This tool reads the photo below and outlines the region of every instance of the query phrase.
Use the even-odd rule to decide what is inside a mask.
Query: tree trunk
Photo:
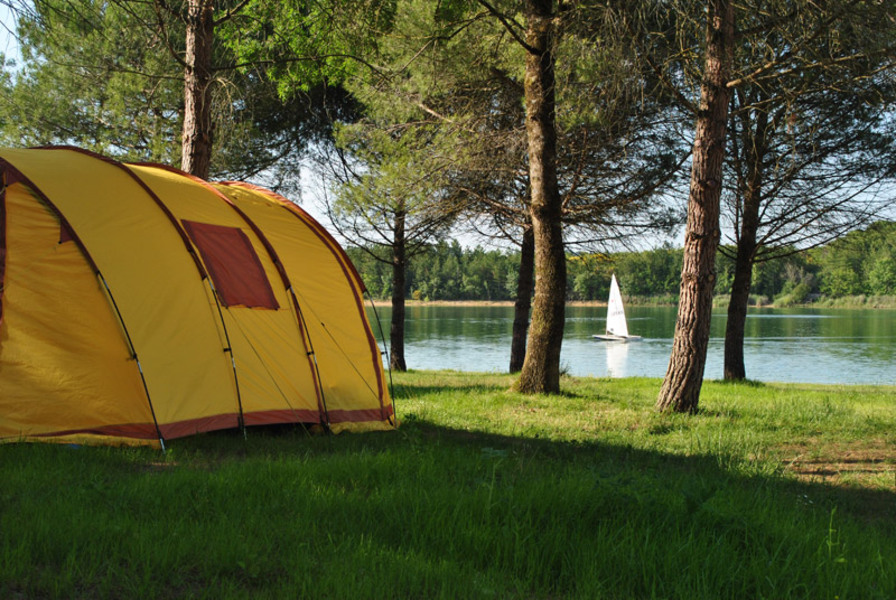
[[[204,179],[208,179],[211,160],[213,133],[213,127],[211,115],[212,51],[214,36],[214,23],[213,0],[189,0],[186,18],[186,46],[184,76],[184,113],[182,137],[182,170]]]
[[[724,346],[724,379],[729,380],[742,380],[746,378],[743,347],[745,335],[745,326],[751,285],[753,261],[752,255],[754,250],[748,250],[748,244],[741,242],[738,246],[732,290],[729,303]],[[751,256],[743,256],[747,252]]]
[[[392,311],[390,329],[390,369],[401,373],[407,370],[404,348],[405,328],[405,293],[407,260],[406,255],[405,224],[406,214],[399,210],[395,216],[392,250]]]
[[[767,143],[768,114],[761,110],[756,112],[755,131],[753,130],[750,113],[745,113],[741,120],[744,128],[743,143],[747,171],[743,187],[737,191],[741,204],[734,277],[728,311],[724,349],[724,379],[729,380],[742,380],[746,378],[744,355],[745,326],[751,287],[753,266],[755,262],[763,180],[763,161]]]
[[[715,282],[715,257],[719,242],[719,217],[729,93],[726,86],[730,76],[734,37],[734,14],[731,0],[709,0],[706,55],[694,144],[678,315],[669,366],[656,405],[657,410],[693,413],[697,411],[706,359]]]
[[[534,242],[532,228],[528,225],[524,230],[521,248],[521,256],[518,276],[513,326],[511,353],[509,369],[510,373],[520,372],[523,366],[526,352],[526,338],[528,330],[534,279]]]
[[[518,386],[519,391],[526,393],[559,393],[560,355],[563,335],[566,285],[566,265],[561,223],[561,199],[557,183],[556,159],[554,44],[554,14],[552,0],[526,0],[527,30],[526,39],[528,46],[524,83],[531,197],[530,207],[535,249],[535,295],[525,358]]]

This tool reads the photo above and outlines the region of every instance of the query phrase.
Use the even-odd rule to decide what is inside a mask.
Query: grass
[[[220,433],[172,441],[167,455],[148,449],[15,444],[0,447],[0,598],[611,598],[895,598],[896,587],[896,388],[705,383],[701,400],[702,412],[695,416],[657,414],[651,409],[660,381],[651,379],[603,380],[566,377],[562,397],[525,396],[508,391],[513,380],[505,375],[422,372],[395,375],[397,404],[402,426],[395,432],[312,437],[301,430],[251,430],[248,436]]]

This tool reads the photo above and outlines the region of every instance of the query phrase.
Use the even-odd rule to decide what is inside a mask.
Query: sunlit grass
[[[896,592],[896,456],[896,388],[705,383],[698,416],[660,414],[653,411],[659,380],[564,378],[561,396],[526,396],[509,391],[514,379],[506,375],[423,372],[395,375],[396,402],[402,427],[391,433],[310,436],[302,430],[251,430],[247,438],[227,432],[172,441],[167,455],[148,450],[37,445],[0,445],[0,598],[886,598]]]

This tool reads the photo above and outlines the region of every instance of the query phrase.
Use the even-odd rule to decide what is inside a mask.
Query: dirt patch
[[[843,443],[834,443],[820,440],[780,447],[784,470],[801,484],[809,484],[813,492],[803,495],[807,502],[813,503],[829,501],[845,512],[875,525],[896,532],[896,443],[881,438]]]
[[[868,485],[880,489],[881,481],[887,474],[892,474],[887,487],[896,492],[896,444],[886,440],[878,439],[844,444],[822,443],[818,446],[811,444],[799,444],[781,448],[785,470],[795,475],[798,479],[837,485]]]

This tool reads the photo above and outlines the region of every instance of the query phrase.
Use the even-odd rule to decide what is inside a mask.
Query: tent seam
[[[266,189],[243,182],[219,182],[223,185],[230,185],[250,190],[272,199],[310,229],[324,244],[339,264],[351,288],[359,314],[364,317],[364,305],[354,282],[360,287],[362,292],[367,291],[357,271],[339,244],[317,221],[301,208],[279,195]],[[373,362],[374,370],[377,375],[378,393],[378,400],[384,419],[388,418],[386,414],[384,398],[384,386],[385,374],[382,367],[382,357],[379,347],[366,319],[362,318],[369,347],[374,358]]]

